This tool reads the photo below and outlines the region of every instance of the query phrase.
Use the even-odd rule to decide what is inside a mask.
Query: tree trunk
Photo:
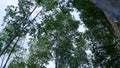
[[[110,15],[105,12],[104,11],[106,18],[107,16],[107,18],[109,22],[112,26],[118,37],[120,38],[120,31],[117,25],[117,24]]]

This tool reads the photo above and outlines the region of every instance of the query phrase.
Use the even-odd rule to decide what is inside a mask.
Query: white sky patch
[[[18,2],[18,0],[0,0],[0,31],[2,28],[1,24],[2,26],[3,23],[3,16],[5,16],[6,12],[5,11],[5,7],[6,9],[8,5],[13,5],[17,6]]]
[[[82,23],[81,25],[79,25],[78,31],[81,32],[85,32],[86,29]]]
[[[55,62],[53,61],[49,61],[49,65],[47,65],[47,68],[55,68]]]
[[[31,19],[33,19],[41,10],[42,12],[42,7],[37,7],[33,13],[32,14],[30,18]],[[32,9],[33,11],[34,6]]]
[[[80,16],[80,12],[77,12],[77,9],[73,8],[75,10],[69,13],[73,14],[72,15],[74,19],[75,17],[75,20],[80,21],[80,24],[78,30],[80,32],[85,32],[85,30],[86,30],[82,21],[81,20],[79,14]]]
[[[73,7],[74,11],[70,12],[76,20],[81,21],[80,17],[79,16],[80,12],[76,12],[78,11],[74,8]]]

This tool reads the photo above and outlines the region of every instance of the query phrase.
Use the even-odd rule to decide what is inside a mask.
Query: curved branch
[[[120,38],[120,31],[118,27],[116,22],[114,22],[113,18],[108,14],[105,12],[104,13],[107,18],[109,22],[112,26],[118,37]]]

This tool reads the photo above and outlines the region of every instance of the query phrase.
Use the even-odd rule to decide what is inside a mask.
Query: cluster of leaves
[[[119,62],[120,54],[119,56],[118,51],[115,51],[118,49],[115,49],[115,46],[118,45],[120,45],[115,43],[115,42],[117,39],[115,36],[113,29],[105,17],[104,13],[98,8],[89,0],[74,0],[72,3],[74,7],[78,9],[78,11],[80,11],[81,12],[80,17],[83,22],[88,29],[89,30],[86,30],[84,37],[91,42],[89,44],[88,46],[91,47],[92,51],[94,54],[95,55],[94,66],[109,67],[118,67],[120,64],[119,65],[120,61]]]
[[[8,6],[6,10],[6,15],[4,18],[4,22],[7,22],[5,27],[0,35],[0,49],[1,51],[5,43],[7,44],[10,40],[11,41],[13,42],[9,45],[13,46],[11,45],[17,37],[24,38],[26,38],[26,35],[30,35],[32,37],[28,40],[30,40],[28,44],[28,49],[29,53],[27,54],[25,49],[24,51],[24,47],[20,50],[21,47],[18,46],[14,51],[15,51],[12,58],[10,64],[7,66],[10,68],[26,68],[24,67],[33,68],[45,68],[49,61],[55,61],[55,68],[77,68],[81,66],[82,67],[86,67],[89,65],[84,65],[88,63],[85,52],[84,45],[88,44],[87,47],[91,49],[94,54],[95,60],[94,58],[93,64],[94,68],[99,66],[104,67],[117,67],[120,65],[119,62],[119,56],[118,52],[115,47],[117,45],[115,42],[116,40],[115,35],[113,29],[109,23],[104,15],[104,13],[88,0],[67,0],[69,1],[61,0],[34,0],[37,2],[26,0],[18,0],[18,7],[12,6]],[[75,7],[80,12],[80,17],[84,24],[87,29],[84,33],[77,32],[80,22],[75,20],[71,15],[70,12],[73,7]],[[36,5],[42,7],[42,12],[37,16],[32,20],[29,19],[31,15],[34,11],[35,10],[31,11],[31,8]],[[9,49],[5,51],[7,52],[11,51],[11,46]],[[14,38],[11,40],[12,36]],[[86,40],[88,41],[90,42],[86,42]],[[36,8],[37,7],[33,8],[36,9]]]
[[[5,27],[4,30],[9,38],[5,41],[10,41],[11,37],[15,37],[14,38],[12,41],[13,44],[17,37],[24,38],[26,38],[26,36],[28,33],[31,37],[29,44],[29,52],[28,56],[24,49],[19,49],[15,48],[16,52],[12,55],[12,58],[9,65],[7,66],[10,68],[26,68],[24,67],[33,68],[45,68],[49,61],[55,61],[55,67],[58,68],[64,68],[68,67],[72,68],[76,68],[81,64],[85,64],[87,60],[85,51],[84,50],[83,46],[85,45],[85,41],[83,38],[83,34],[78,32],[77,30],[79,26],[79,21],[76,21],[71,15],[69,10],[66,5],[60,5],[60,3],[59,2],[63,3],[64,1],[63,2],[59,1],[46,0],[41,0],[35,1],[38,3],[31,3],[34,1],[23,0],[19,0],[18,7],[12,6],[8,6],[6,10],[6,15],[4,18],[4,22],[7,22]],[[30,16],[32,13],[30,8],[36,5],[39,5],[43,7],[43,12],[41,13],[42,21],[42,22],[40,21],[30,20]],[[6,51],[10,52],[7,50],[6,50]],[[29,57],[24,57],[27,56]],[[3,46],[2,44],[1,46]],[[50,13],[51,12],[53,13]],[[11,44],[10,45],[11,47]],[[11,48],[10,49],[11,51]]]
[[[48,40],[52,42],[53,43],[52,47],[52,51],[55,57],[55,60],[56,68],[63,68],[67,67],[74,68],[78,67],[80,63],[80,61],[84,63],[85,61],[86,63],[86,58],[82,58],[85,57],[86,57],[84,50],[82,49],[83,45],[84,47],[85,41],[82,36],[82,33],[79,33],[77,30],[79,25],[79,21],[75,21],[70,14],[68,10],[62,7],[60,12],[57,13],[55,17],[51,16],[53,15],[45,16],[45,19],[43,23],[46,26],[44,27],[47,33],[45,36],[49,39]]]
[[[25,0],[21,0],[20,2],[19,0],[18,6],[20,7],[16,7],[11,5],[12,6],[7,6],[6,10],[5,8],[6,14],[4,17],[4,20],[5,24],[4,22],[5,27],[1,33],[1,45],[0,45],[2,49],[0,49],[1,50],[0,57],[2,53],[5,53],[3,52],[8,50],[6,50],[10,45],[13,46],[11,44],[15,43],[16,38],[19,37],[23,37],[28,33],[26,32],[32,31],[25,27],[28,26],[30,27],[30,24],[33,24],[34,21],[28,20],[31,13],[30,11],[30,7],[33,6],[33,5],[34,4],[29,1]]]

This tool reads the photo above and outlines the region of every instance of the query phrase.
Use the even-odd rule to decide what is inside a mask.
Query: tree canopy
[[[6,10],[6,14],[4,17],[4,23],[5,27],[0,33],[0,57],[3,58],[0,66],[3,68],[7,67],[10,68],[46,68],[50,61],[54,62],[55,66],[55,68],[82,68],[80,67],[87,68],[93,68],[91,67],[98,68],[98,67],[105,68],[110,68],[108,67],[116,68],[120,67],[120,49],[118,49],[120,46],[119,42],[119,38],[116,35],[116,34],[111,25],[105,16],[101,9],[100,9],[94,4],[89,0],[37,0],[18,0],[18,6],[14,6],[12,5],[7,7]],[[71,12],[75,12],[74,11],[80,12],[80,17],[81,21],[77,20],[72,16]],[[86,28],[85,32],[79,32],[78,28],[82,25],[80,24],[84,24],[85,29]],[[93,55],[91,59],[89,53],[85,52],[88,50],[91,51]],[[20,43],[23,41],[24,44]],[[7,60],[3,59],[6,58]]]

